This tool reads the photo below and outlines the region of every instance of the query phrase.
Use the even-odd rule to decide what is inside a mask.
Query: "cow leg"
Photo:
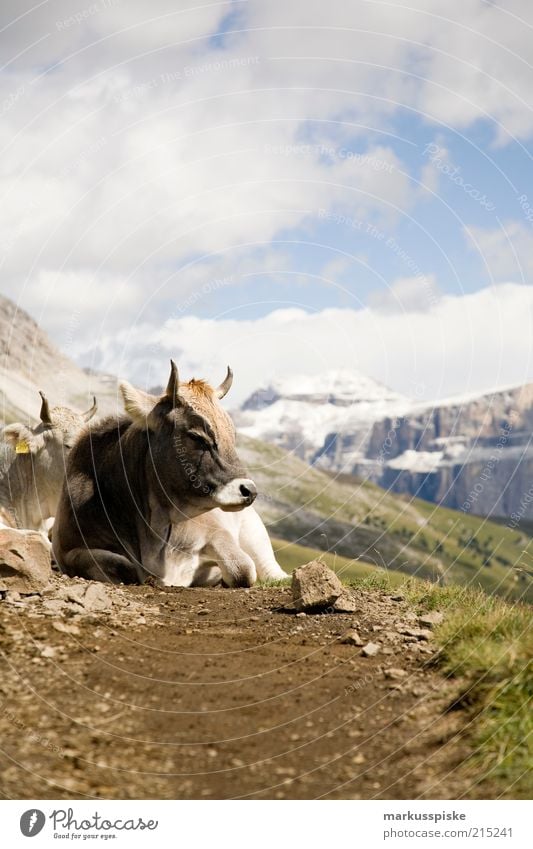
[[[254,508],[246,508],[243,512],[239,540],[241,547],[254,561],[259,580],[280,580],[288,577],[276,560],[267,530]]]
[[[141,567],[137,566],[125,557],[103,549],[93,549],[77,548],[70,551],[61,558],[60,566],[71,576],[77,576],[92,580],[115,583],[142,583],[143,579]]]
[[[217,533],[211,541],[206,545],[202,558],[211,563],[216,563],[221,573],[224,584],[230,587],[249,587],[255,583],[257,575],[253,559],[235,541],[232,535],[228,533]]]

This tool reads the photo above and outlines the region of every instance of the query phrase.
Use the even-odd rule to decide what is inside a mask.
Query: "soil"
[[[3,747],[0,790],[3,798],[216,799],[317,798],[394,799],[482,797],[473,777],[467,778],[460,764],[468,753],[463,731],[466,721],[461,710],[448,711],[457,684],[446,682],[431,665],[434,649],[427,629],[422,638],[400,632],[417,629],[417,617],[404,600],[395,601],[379,591],[356,591],[357,610],[350,614],[295,615],[289,588],[215,589],[158,589],[151,587],[113,587],[55,576],[46,592],[22,597],[10,592],[0,603],[0,731]],[[343,634],[354,629],[361,642],[379,646],[378,654],[366,657],[361,646],[342,642]]]

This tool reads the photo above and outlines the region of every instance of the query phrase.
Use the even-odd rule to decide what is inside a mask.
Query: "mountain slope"
[[[88,409],[92,403],[92,395],[96,395],[100,412],[113,412],[116,404],[116,379],[105,375],[89,374],[77,366],[55,346],[34,320],[7,298],[0,296],[0,418],[7,423],[17,420],[32,421],[37,420],[40,407],[39,389],[46,393],[52,406],[64,404],[81,409]]]

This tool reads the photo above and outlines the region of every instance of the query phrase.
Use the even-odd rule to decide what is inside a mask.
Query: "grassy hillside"
[[[272,445],[241,437],[238,447],[262,493],[257,505],[273,536],[316,549],[334,552],[339,556],[425,579],[444,585],[454,583],[482,589],[510,598],[533,601],[533,585],[530,573],[533,569],[533,539],[526,533],[482,518],[444,508],[416,499],[387,492],[371,483],[347,476],[335,477],[312,467]]]
[[[278,562],[287,572],[291,572],[296,568],[314,559],[319,559],[336,572],[343,581],[351,582],[363,579],[368,579],[376,575],[376,565],[357,560],[353,560],[331,553],[275,538],[271,538]],[[403,585],[405,581],[405,575],[400,572],[380,570],[385,574],[391,587]]]

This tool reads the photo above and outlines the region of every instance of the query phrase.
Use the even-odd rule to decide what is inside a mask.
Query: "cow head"
[[[79,434],[87,422],[93,417],[97,410],[96,398],[94,398],[93,406],[84,413],[77,413],[68,407],[58,406],[50,408],[48,401],[44,394],[40,392],[41,399],[40,422],[36,427],[30,428],[21,423],[11,424],[4,428],[3,437],[14,449],[17,454],[30,454],[35,460],[46,448],[46,453],[50,466],[58,462],[60,466],[60,475],[64,473],[64,455],[70,450]]]
[[[229,367],[223,383],[215,389],[204,381],[194,380],[180,384],[176,364],[171,360],[171,373],[165,393],[159,398],[137,389],[125,381],[120,385],[125,407],[134,424],[147,432],[150,456],[157,482],[169,503],[180,512],[189,507],[199,512],[218,507],[226,511],[240,510],[253,503],[257,494],[256,485],[247,476],[235,448],[235,430],[231,419],[218,402],[228,391],[232,383],[233,375]]]

